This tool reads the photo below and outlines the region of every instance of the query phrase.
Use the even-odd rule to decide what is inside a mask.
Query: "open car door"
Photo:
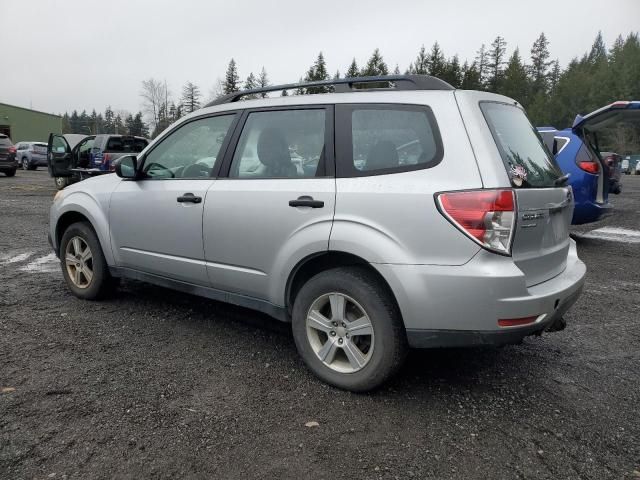
[[[51,133],[49,137],[47,151],[47,156],[49,173],[53,177],[69,177],[73,175],[72,168],[75,168],[74,161],[74,147],[88,136],[77,134],[66,134],[64,135]]]
[[[618,101],[583,116],[577,115],[572,126],[574,133],[579,134],[582,130],[596,134],[600,131],[614,126],[619,123],[629,123],[640,127],[640,101]]]

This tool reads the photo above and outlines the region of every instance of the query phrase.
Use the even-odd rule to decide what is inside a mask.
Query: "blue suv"
[[[618,101],[604,107],[584,116],[577,115],[572,127],[562,130],[558,130],[552,127],[539,127],[538,130],[550,150],[554,153],[557,163],[565,174],[569,174],[568,182],[572,187],[575,199],[575,207],[572,220],[573,225],[592,223],[611,213],[614,206],[608,201],[609,187],[609,169],[598,153],[600,151],[598,133],[620,122],[638,121],[640,117],[640,101]]]

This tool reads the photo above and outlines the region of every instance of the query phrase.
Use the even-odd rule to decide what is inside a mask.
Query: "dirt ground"
[[[125,282],[116,298],[100,302],[82,302],[69,294],[46,240],[49,207],[54,193],[53,182],[42,169],[8,178],[0,174],[0,479],[122,478],[405,479],[607,479],[640,478],[640,243],[601,239],[590,230],[615,226],[640,231],[640,176],[624,177],[624,193],[613,198],[617,213],[600,224],[576,229],[580,256],[587,264],[588,276],[584,294],[566,317],[569,326],[562,332],[527,338],[522,345],[495,349],[414,351],[398,376],[382,390],[366,395],[342,392],[316,381],[299,359],[288,326],[254,312],[136,282]],[[304,426],[314,420],[319,426]]]

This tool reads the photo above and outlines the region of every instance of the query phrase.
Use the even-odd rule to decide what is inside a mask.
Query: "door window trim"
[[[345,103],[336,105],[335,115],[336,135],[336,178],[343,178],[364,177],[400,173],[432,168],[438,165],[444,157],[444,149],[438,124],[431,108],[427,105],[421,104],[387,103]],[[393,167],[368,171],[364,170],[359,170],[354,166],[352,128],[352,115],[355,110],[390,110],[416,112],[425,113],[431,130],[436,148],[435,155],[431,161],[412,165],[400,165]]]
[[[335,142],[334,125],[335,109],[333,104],[311,104],[303,105],[283,105],[268,107],[259,107],[243,110],[228,147],[217,178],[231,181],[246,180],[295,180],[327,178],[335,178]],[[249,114],[257,112],[286,111],[290,111],[294,110],[325,110],[325,152],[322,164],[318,163],[318,169],[324,168],[324,175],[317,175],[310,177],[306,177],[292,178],[288,177],[278,178],[265,178],[257,177],[253,178],[245,177],[229,177],[232,161],[239,143],[240,138],[246,124]]]
[[[204,114],[191,118],[186,121],[174,124],[168,132],[162,136],[160,140],[152,145],[150,149],[144,153],[144,155],[138,156],[138,170],[141,172],[149,154],[150,154],[173,134],[181,128],[193,122],[204,119],[225,116],[231,116],[233,117],[217,156],[209,176],[205,177],[187,177],[173,178],[169,177],[155,178],[141,176],[137,181],[146,181],[150,180],[155,181],[178,180],[209,180],[218,178],[219,173],[228,149],[231,140],[237,129],[240,117],[242,116],[242,111],[238,110],[226,110],[226,111]]]

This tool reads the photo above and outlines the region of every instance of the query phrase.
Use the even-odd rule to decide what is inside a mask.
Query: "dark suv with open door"
[[[128,154],[136,154],[140,152],[148,145],[149,141],[143,137],[126,135],[112,134],[87,135],[77,134],[50,134],[48,145],[48,161],[49,173],[54,179],[58,189],[62,189],[66,186],[91,176],[100,175],[112,171],[117,159]]]

